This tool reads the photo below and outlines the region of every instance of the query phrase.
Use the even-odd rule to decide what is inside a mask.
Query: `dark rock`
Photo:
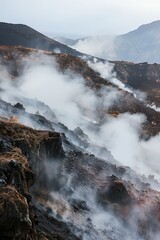
[[[37,113],[36,114],[32,116],[33,121],[35,121],[36,119],[36,121],[39,125],[43,126],[43,129],[45,127],[49,129],[52,129],[52,125],[51,125],[50,121],[49,121],[44,117],[41,115]]]
[[[9,138],[0,137],[0,152],[4,153],[2,152],[8,152],[12,150],[13,148],[11,141],[12,140],[7,139]]]
[[[89,211],[89,208],[84,200],[77,199],[71,198],[69,202],[70,202],[71,206],[74,210],[75,211]]]
[[[27,157],[28,159],[30,157],[31,151],[31,150],[28,143],[27,144],[26,140],[22,139],[15,139],[14,142],[14,146],[20,149],[21,149],[23,155]]]
[[[49,132],[49,137],[42,140],[40,144],[39,153],[40,158],[45,159],[64,158],[64,151],[62,145],[62,141],[60,135],[61,134],[50,132]]]
[[[24,193],[23,196],[27,199],[27,203],[30,203],[32,199],[32,196],[30,194],[26,193]]]
[[[74,129],[74,133],[78,135],[81,139],[89,141],[87,140],[89,140],[87,135],[84,133],[80,127],[78,127]]]
[[[15,160],[11,160],[9,163],[9,168],[10,166],[11,170],[16,171],[20,170],[22,167],[22,165]]]
[[[38,202],[34,202],[34,207],[33,209],[35,213],[38,218],[38,224],[35,225],[36,230],[39,232],[43,231],[44,234],[48,236],[49,239],[68,240],[80,240],[77,236],[73,234],[65,222],[62,221],[62,219],[57,219],[52,215],[53,216],[48,215],[46,209],[44,205],[40,205]]]
[[[12,237],[12,239],[16,238],[21,239],[25,238],[27,235],[32,226],[32,223],[29,217],[29,211],[28,206],[24,197],[17,192],[16,190],[9,187],[2,187],[4,188],[0,188],[0,233],[2,238]]]
[[[30,189],[33,184],[35,183],[36,179],[35,173],[29,168],[25,170],[25,177],[27,184],[28,188]]]
[[[20,103],[17,103],[13,106],[16,108],[20,110],[25,111],[25,110],[24,106]]]
[[[104,205],[108,203],[108,202],[112,203],[125,204],[129,204],[131,201],[132,200],[131,197],[128,192],[124,184],[124,183],[114,176],[112,176],[109,180],[107,186],[104,187],[98,194],[98,201]]]
[[[0,179],[0,187],[5,186],[7,185],[6,181],[4,179]]]

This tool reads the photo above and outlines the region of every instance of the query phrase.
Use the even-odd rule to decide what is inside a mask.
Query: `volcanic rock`
[[[98,200],[103,204],[108,202],[122,204],[126,204],[130,203],[132,199],[127,190],[123,182],[121,181],[116,177],[112,176],[111,178],[110,176],[107,186],[104,187],[98,194]]]

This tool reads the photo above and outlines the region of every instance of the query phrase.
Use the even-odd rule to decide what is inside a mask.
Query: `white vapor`
[[[114,36],[93,36],[95,37],[90,37],[78,40],[78,42],[72,46],[69,46],[80,52],[101,58],[108,60],[114,60],[116,59],[114,43]]]
[[[91,139],[95,142],[101,146],[105,147],[110,150],[114,158],[118,161],[123,165],[130,167],[141,174],[150,175],[155,175],[156,179],[160,181],[160,173],[159,169],[160,165],[160,159],[159,161],[160,151],[159,147],[160,141],[160,135],[153,137],[146,141],[147,140],[140,139],[140,133],[142,126],[146,119],[144,115],[140,114],[134,114],[124,113],[126,114],[121,114],[116,118],[110,117],[106,123],[102,125],[99,131],[93,132],[86,130]]]
[[[94,62],[88,61],[88,65],[94,70],[99,73],[101,77],[109,81],[119,87],[119,88],[124,90],[128,92],[129,93],[133,94],[134,97],[140,101],[146,102],[145,101],[147,97],[147,95],[146,93],[133,88],[127,86],[117,78],[116,73],[113,71],[114,65],[113,63],[107,61],[103,62],[97,60],[97,58],[94,58]],[[160,112],[160,108],[155,105],[155,103],[151,103],[153,104],[146,104],[146,106],[153,109],[158,112]]]
[[[157,170],[160,165],[159,158],[160,152],[157,147],[160,142],[160,138],[159,135],[147,141],[143,140],[140,140],[140,134],[142,125],[145,121],[145,116],[138,114],[121,114],[116,118],[111,118],[113,117],[106,118],[106,122],[97,130],[95,132],[88,127],[90,122],[99,124],[101,120],[101,117],[97,116],[97,111],[106,110],[120,98],[124,95],[118,93],[117,89],[110,87],[106,87],[100,91],[100,97],[96,96],[95,92],[85,86],[84,78],[68,72],[60,73],[55,62],[51,65],[47,64],[49,63],[41,65],[28,67],[21,79],[22,83],[21,89],[25,92],[27,96],[34,98],[35,97],[49,105],[55,112],[58,119],[72,130],[77,127],[81,127],[83,131],[87,134],[92,142],[110,150],[115,159],[124,165],[129,166],[140,173],[148,175],[153,173],[159,180],[159,173]],[[111,82],[117,84],[120,88],[132,93],[137,96],[135,92],[127,88],[117,79],[115,74],[113,71],[113,65],[107,62],[105,64],[97,62],[93,63],[89,63],[89,65],[98,70],[102,77],[107,79]],[[143,98],[143,95],[137,98]]]
[[[41,64],[31,60],[35,57],[31,56],[25,64],[26,67],[23,74],[19,78],[18,84],[15,88],[6,70],[0,68],[1,84],[1,88],[3,88],[3,97],[8,99],[11,103],[15,103],[17,95],[31,98],[35,98],[46,103],[50,108],[54,110],[59,121],[65,124],[69,129],[73,130],[77,127],[82,128],[84,134],[88,135],[87,141],[94,145],[98,145],[107,148],[119,163],[130,167],[142,174],[148,175],[153,174],[160,181],[160,174],[158,170],[160,166],[159,158],[160,154],[159,143],[160,145],[160,135],[153,137],[146,141],[140,138],[140,134],[142,125],[146,120],[145,116],[141,114],[129,114],[131,113],[120,114],[115,117],[105,114],[105,120],[101,118],[101,111],[107,113],[107,109],[115,103],[118,104],[118,100],[123,97],[123,92],[113,87],[105,87],[97,92],[86,87],[83,77],[70,72],[61,73],[58,68],[55,60],[51,60],[45,56],[41,56]],[[77,222],[75,222],[75,217],[69,204],[61,192],[57,194],[53,193],[53,197],[56,201],[56,206],[62,208],[61,201],[66,206],[65,221],[71,221],[77,228],[79,222],[82,233],[83,240],[97,239],[97,235],[102,236],[101,240],[106,239],[106,231],[109,235],[108,238],[115,239],[121,239],[125,236],[127,240],[138,240],[142,239],[137,234],[136,229],[131,233],[129,229],[111,212],[105,211],[97,204],[94,189],[88,189],[90,188],[81,186],[79,190],[77,186],[71,197],[84,200],[89,207],[90,212],[83,214],[77,213]],[[105,64],[96,62],[89,64],[92,68],[99,72],[102,77],[107,79],[117,85],[122,89],[132,92],[119,82],[113,72],[113,65],[107,62]],[[45,165],[49,180],[55,175],[58,179],[59,164],[53,164],[46,161]],[[88,231],[87,226],[88,218],[91,218],[92,224]],[[36,111],[36,104],[31,111]],[[59,211],[52,204],[53,210]],[[134,220],[130,221],[134,228]],[[70,187],[71,178],[67,183]]]
[[[116,73],[113,70],[114,64],[107,61],[103,62],[98,62],[96,58],[95,57],[94,62],[88,61],[88,65],[94,70],[99,73],[101,77],[109,81],[119,87],[119,88],[124,90],[130,93],[132,93],[135,98],[141,101],[142,101],[146,98],[146,94],[145,93],[138,90],[132,89],[128,87],[123,83],[116,77]]]
[[[70,72],[60,73],[55,60],[42,56],[40,58],[42,63],[33,63],[34,56],[31,56],[28,62],[24,62],[26,67],[23,74],[19,79],[20,89],[13,86],[11,78],[10,81],[6,70],[1,71],[1,86],[6,92],[2,92],[5,100],[13,101],[11,103],[16,103],[13,97],[20,95],[45,102],[50,108],[54,110],[59,121],[65,124],[69,129],[73,130],[77,127],[79,127],[88,135],[90,140],[93,144],[105,147],[110,150],[115,159],[124,165],[129,166],[141,173],[149,175],[154,173],[159,180],[159,173],[157,170],[160,165],[159,160],[159,156],[160,152],[158,146],[160,139],[159,135],[154,137],[147,141],[141,140],[139,136],[140,134],[142,123],[145,122],[145,116],[137,114],[130,115],[129,113],[121,114],[116,118],[112,117],[106,117],[104,124],[101,118],[101,111],[106,111],[114,103],[118,104],[118,100],[123,97],[123,92],[119,92],[116,88],[110,87],[105,87],[96,93],[91,89],[85,86],[85,80],[81,77]],[[119,85],[120,83],[113,71],[113,65],[107,62],[105,63],[97,62],[95,58],[94,63],[89,62],[89,65],[94,69],[98,71],[102,77],[109,80],[110,82],[117,83],[122,89],[130,91],[123,85]],[[90,123],[99,125],[95,129],[90,127]],[[36,108],[34,105],[32,112],[36,113]],[[89,147],[89,151],[93,150]]]
[[[32,66],[28,67],[24,74],[20,79],[21,83],[21,89],[25,92],[28,97],[35,98],[45,102],[47,104],[54,110],[58,118],[71,129],[73,129],[84,124],[87,121],[97,121],[96,111],[102,107],[106,109],[116,101],[120,96],[117,90],[110,87],[106,87],[98,93],[102,96],[101,97],[97,97],[94,92],[94,91],[85,86],[84,79],[81,77],[71,73],[67,72],[64,74],[60,73],[55,63],[51,65],[46,64],[39,66]]]

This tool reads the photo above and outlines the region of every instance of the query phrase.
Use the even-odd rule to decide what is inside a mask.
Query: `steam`
[[[115,49],[115,45],[114,43],[115,37],[113,36],[95,36],[86,38],[82,39],[79,39],[74,45],[70,46],[78,51],[82,52],[86,54],[90,54],[90,55],[105,59],[109,60],[113,60],[116,59]]]
[[[101,90],[97,94],[92,90],[86,87],[85,83],[83,78],[72,73],[67,72],[64,74],[60,73],[55,63],[52,66],[45,64],[41,66],[32,66],[28,68],[23,76],[20,80],[22,84],[20,89],[25,92],[29,98],[36,98],[44,102],[54,110],[59,120],[69,127],[72,130],[78,126],[84,126],[88,121],[96,122],[98,119],[97,113],[97,109],[103,108],[108,109],[119,98],[121,94],[117,90],[110,87],[107,87]],[[97,96],[100,95],[100,97]]]
[[[158,107],[153,103],[151,104],[147,104],[147,107],[151,108],[158,112],[160,112],[160,107]]]
[[[160,182],[160,173],[159,169],[160,165],[159,158],[160,151],[158,146],[160,143],[160,135],[151,138],[147,141],[141,139],[139,134],[141,130],[142,125],[146,120],[145,116],[141,114],[132,114],[126,113],[124,114],[120,114],[118,118],[109,118],[101,127],[99,132],[89,132],[87,129],[86,132],[91,138],[95,142],[109,150],[112,154],[115,159],[123,165],[128,166],[135,170],[137,172],[141,174],[145,174],[147,176],[153,174]]]
[[[116,76],[116,74],[113,70],[114,64],[111,63],[107,61],[103,62],[99,61],[95,58],[94,57],[94,62],[88,61],[88,65],[94,70],[99,73],[101,77],[109,81],[114,84],[121,89],[122,89],[129,93],[133,94],[134,97],[140,101],[141,101],[145,102],[147,95],[146,97],[146,93],[143,92],[132,88],[127,86],[119,80],[118,79]],[[146,106],[153,109],[158,112],[160,112],[160,108],[155,105],[157,104],[153,103],[151,104],[146,104]]]
[[[50,113],[50,120],[55,121],[55,117],[59,121],[66,125],[69,129],[73,130],[78,127],[82,129],[84,133],[88,135],[91,144],[88,150],[93,152],[104,158],[109,155],[98,154],[94,148],[94,146],[99,145],[100,147],[108,149],[117,161],[124,165],[129,166],[140,173],[145,175],[154,174],[159,180],[159,173],[158,169],[160,165],[159,160],[160,151],[158,149],[158,145],[160,141],[159,135],[147,141],[140,139],[140,134],[142,125],[146,120],[144,115],[124,113],[126,114],[121,114],[115,118],[110,116],[102,117],[101,112],[106,112],[108,108],[114,104],[118,104],[119,99],[123,97],[123,93],[112,87],[104,87],[96,92],[85,85],[85,80],[80,76],[76,75],[71,72],[60,73],[58,66],[54,58],[47,57],[42,55],[38,56],[31,55],[28,62],[25,62],[25,69],[23,74],[18,80],[19,88],[15,87],[5,68],[1,69],[1,79],[2,97],[7,100],[13,103],[16,103],[18,97],[22,101],[26,108],[31,109],[31,106],[34,101],[27,101],[25,98],[33,99],[41,101],[48,105],[51,108],[48,108],[49,112],[53,111],[56,115]],[[115,74],[113,71],[113,65],[107,62],[104,63],[98,62],[95,58],[94,63],[88,62],[89,65],[95,70],[99,72],[102,77],[119,86],[120,88],[132,93],[132,91],[126,87],[117,79]],[[35,113],[40,110],[33,103],[32,112]],[[39,57],[39,62],[33,61],[35,57]],[[46,111],[40,112],[46,116]],[[25,116],[19,117],[25,121]],[[32,122],[28,120],[31,126]]]
[[[140,139],[140,134],[142,125],[146,120],[145,115],[127,113],[121,114],[116,118],[111,117],[107,117],[105,122],[101,124],[101,116],[96,112],[106,110],[113,104],[121,98],[123,98],[123,94],[120,94],[114,87],[106,87],[102,89],[97,93],[85,86],[85,80],[80,76],[78,76],[70,72],[60,73],[55,61],[47,60],[47,64],[45,64],[42,57],[43,65],[29,65],[20,79],[21,89],[29,98],[35,98],[46,103],[55,113],[60,122],[64,123],[69,129],[73,130],[77,127],[80,127],[88,136],[92,144],[101,146],[109,150],[117,161],[124,165],[128,166],[142,174],[148,175],[153,174],[159,180],[159,173],[158,169],[160,165],[159,160],[159,156],[160,152],[157,147],[160,141],[159,135],[147,141]],[[89,65],[100,73],[102,77],[107,79],[117,85],[124,90],[132,93],[136,98],[138,94],[127,88],[117,79],[115,74],[113,71],[113,65],[107,62],[106,63],[96,62],[94,63],[89,62]],[[96,124],[100,126],[95,128],[90,128],[91,123],[92,125]],[[143,93],[138,98],[144,98]]]
[[[86,151],[91,151],[97,145],[108,150],[108,156],[105,152],[103,159],[108,160],[111,155],[122,165],[128,166],[142,174],[148,175],[153,174],[160,181],[160,176],[159,172],[160,166],[159,158],[160,154],[159,146],[160,140],[160,135],[153,137],[146,141],[140,138],[140,134],[142,125],[146,120],[145,116],[141,114],[129,114],[131,113],[119,114],[116,118],[106,114],[101,114],[102,112],[106,113],[108,108],[119,101],[123,96],[123,92],[113,87],[104,87],[96,92],[85,85],[85,79],[69,71],[60,74],[56,61],[45,56],[40,57],[41,63],[36,63],[31,60],[35,57],[30,55],[29,62],[25,62],[25,69],[23,75],[19,77],[17,86],[11,79],[6,69],[0,68],[0,78],[2,98],[14,104],[19,98],[23,103],[25,107],[34,113],[40,110],[45,117],[46,110],[51,113],[50,120],[64,123],[69,129],[73,130],[78,127],[81,128],[90,146]],[[76,187],[72,189],[72,181],[74,174],[69,177],[65,186],[72,192],[66,197],[64,189],[59,193],[53,193],[53,199],[57,202],[63,203],[64,209],[67,209],[63,216],[63,220],[74,226],[74,231],[85,240],[91,239],[96,240],[98,235],[103,240],[107,237],[113,239],[121,239],[125,237],[129,240],[134,240],[141,239],[138,234],[136,227],[132,229],[126,228],[122,222],[110,211],[106,211],[99,206],[96,201],[95,191],[89,187]],[[138,99],[143,98],[120,82],[113,71],[113,65],[107,62],[105,63],[97,62],[96,58],[94,63],[89,62],[90,66],[101,74],[102,77],[108,80],[124,90],[132,93]],[[90,211],[84,214],[74,214],[69,202],[71,197],[85,201],[89,207]],[[60,165],[56,161],[53,165],[52,162],[47,160],[45,165],[49,180],[53,179],[52,173],[58,177]],[[26,115],[20,114],[20,119],[25,122]],[[38,101],[46,103],[38,109]],[[134,213],[129,220],[133,223],[135,220]],[[75,226],[80,221],[81,230]],[[34,126],[31,119],[26,121]],[[53,209],[55,209],[54,203],[50,203]],[[31,108],[32,102],[36,103]],[[113,162],[113,157],[109,159]],[[48,109],[45,104],[49,105]],[[102,157],[101,151],[99,156]],[[63,186],[63,182],[59,184]],[[55,112],[56,116],[51,111]],[[74,141],[71,134],[72,141]]]
[[[80,109],[79,105],[85,106],[86,110],[93,109],[93,106],[96,105],[96,99],[92,93],[88,89],[88,93],[85,89],[80,78],[76,78],[72,79],[72,77],[68,75],[63,75],[59,73],[53,66],[53,68],[46,66],[39,66],[32,68],[27,71],[23,78],[24,83],[21,88],[23,90],[27,93],[27,96],[32,98],[36,97],[47,104],[54,109],[55,109],[56,113],[60,120],[64,120],[64,123],[71,129],[76,128],[79,122],[83,122],[83,118]],[[38,85],[38,90],[37,88]]]
[[[19,94],[19,90],[15,88],[14,83],[14,82],[11,78],[9,74],[8,69],[4,66],[0,66],[0,86],[1,98],[6,101],[8,102],[12,102],[15,96]]]
[[[128,87],[123,83],[119,80],[117,79],[116,74],[113,70],[114,64],[111,63],[107,61],[103,62],[97,61],[96,57],[94,60],[94,62],[88,61],[89,66],[94,70],[99,73],[100,73],[101,77],[109,81],[119,87],[119,88],[124,90],[128,92],[128,93],[132,93],[135,98],[141,101],[144,101],[146,97],[146,95],[145,93],[138,90],[132,89]]]
[[[138,172],[142,174],[150,175],[151,174],[155,175],[158,180],[160,180],[160,171],[158,170],[160,165],[159,158],[160,151],[158,149],[158,144],[160,144],[160,134],[154,137],[147,141],[141,140],[139,134],[141,130],[143,124],[146,120],[144,115],[136,114],[132,114],[127,113],[123,114],[120,114],[118,118],[112,118],[108,120],[105,124],[101,126],[98,139],[103,142],[98,143],[110,150],[116,160],[117,160],[122,164],[130,167]],[[123,83],[116,78],[116,74],[113,71],[113,64],[108,62],[98,62],[96,58],[93,62],[88,61],[89,66],[99,73],[103,78],[113,83],[121,89],[133,94],[135,98],[141,101],[144,101],[146,97],[145,93],[126,87]],[[97,132],[96,135],[95,141],[97,141]],[[94,139],[94,134],[92,134],[92,139]],[[155,108],[154,104],[151,108]],[[147,106],[150,107],[150,105]]]

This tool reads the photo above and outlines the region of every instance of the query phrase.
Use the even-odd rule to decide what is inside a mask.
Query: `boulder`
[[[124,204],[125,205],[130,203],[132,199],[131,198],[124,183],[116,177],[113,176],[109,178],[106,186],[98,192],[98,201],[103,205],[110,203]]]

